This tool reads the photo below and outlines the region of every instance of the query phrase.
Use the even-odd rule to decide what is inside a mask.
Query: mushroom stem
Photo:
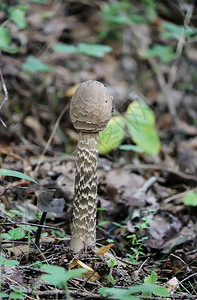
[[[73,206],[73,217],[71,229],[71,248],[74,252],[78,252],[86,245],[90,246],[95,247],[96,241],[96,222],[97,200],[97,176],[96,172],[97,168],[98,150],[98,132],[94,133],[80,132],[79,134],[78,151],[78,155],[76,164],[75,187]]]
[[[42,226],[39,226],[36,233],[35,242],[35,244],[39,249],[40,245],[40,239],[42,230]],[[39,225],[43,225],[47,214],[47,212],[43,212],[41,217]]]

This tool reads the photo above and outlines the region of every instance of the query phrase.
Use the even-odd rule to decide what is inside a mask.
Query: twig
[[[7,90],[3,77],[2,72],[0,67],[0,78],[2,83],[3,89],[5,95],[4,99],[0,105],[0,110],[1,110],[3,106],[8,100],[8,94]],[[7,127],[6,125],[0,117],[0,121],[5,128]]]
[[[40,227],[50,229],[59,230],[58,228],[51,226],[36,224],[32,223],[20,222],[20,225],[24,225],[31,226]],[[13,224],[14,226],[14,224],[18,226],[19,225],[14,222],[10,223],[12,222],[9,223],[0,223],[0,225],[4,226],[5,225],[7,226]]]

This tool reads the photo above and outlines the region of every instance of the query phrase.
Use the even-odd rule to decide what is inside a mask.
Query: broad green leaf
[[[10,33],[8,29],[2,26],[0,28],[0,49],[3,49],[3,51],[5,47],[5,49],[9,48],[9,47],[11,40]]]
[[[98,291],[101,295],[105,297],[110,296],[114,297],[113,298],[113,299],[126,300],[140,300],[140,298],[139,297],[131,298],[132,297],[128,294],[128,290],[116,288],[99,288]]]
[[[137,145],[139,147],[146,153],[149,154],[158,154],[160,150],[161,146],[161,144],[154,126],[155,124],[155,119],[154,115],[152,111],[145,103],[134,100],[128,107],[126,113],[127,126],[132,139]]]
[[[6,239],[12,239],[12,236],[7,233],[4,233],[0,234],[0,236],[1,236]]]
[[[1,299],[6,298],[10,297],[9,296],[9,295],[5,293],[1,293],[0,291],[0,295]]]
[[[195,206],[193,207],[197,206],[197,192],[188,192],[184,195],[183,200],[184,205],[193,206]]]
[[[75,269],[68,271],[67,270],[66,277],[66,281],[67,281],[73,278],[78,277],[79,277],[83,274],[87,272],[87,270],[80,268],[79,269]]]
[[[43,270],[47,273],[50,273],[41,276],[41,279],[47,282],[48,282],[53,285],[57,285],[58,287],[63,288],[65,287],[66,277],[66,270],[62,267],[54,265],[47,265],[43,264],[41,268]]]
[[[180,39],[184,31],[184,35],[188,37],[193,35],[196,34],[196,30],[192,27],[188,26],[178,25],[168,22],[162,22],[161,26],[167,31],[163,32],[162,31],[162,35],[166,38],[173,38]]]
[[[11,267],[15,267],[13,266],[19,265],[19,262],[15,260],[6,260],[4,263],[4,265]]]
[[[146,58],[159,57],[162,63],[167,63],[174,59],[175,59],[176,55],[174,52],[172,47],[163,45],[155,44],[152,48],[148,50],[144,50],[140,51],[140,54],[142,58]]]
[[[124,138],[125,134],[125,120],[123,117],[119,116],[116,116],[112,117],[107,126],[103,131],[99,133],[99,152],[104,154],[108,153],[113,150],[117,148],[122,142]]]
[[[36,181],[29,176],[20,172],[6,169],[0,169],[0,175],[4,176],[8,176],[15,177],[23,179],[28,180],[37,184],[39,184]]]
[[[157,276],[156,272],[152,271],[151,274],[152,275],[150,275],[146,277],[145,276],[144,282],[147,283],[153,283],[154,284],[157,280]]]
[[[41,276],[42,280],[46,281],[54,285],[56,285],[60,287],[60,288],[64,288],[65,286],[66,281],[67,281],[75,277],[77,277],[81,275],[87,271],[83,269],[79,269],[68,271],[66,271],[63,267],[52,265],[43,265],[41,268],[41,269],[50,274],[43,275]]]
[[[33,56],[29,56],[24,64],[22,65],[23,69],[23,70],[35,73],[42,72],[53,72],[54,70],[54,69],[46,64],[42,61],[38,59]]]
[[[66,53],[77,53],[77,48],[75,46],[67,44],[59,43],[57,45],[56,43],[53,47],[53,50],[56,51]]]
[[[14,229],[8,231],[10,232],[8,232],[10,236],[11,236],[13,240],[16,240],[24,237],[25,235],[25,233],[18,228]]]
[[[111,52],[112,50],[113,49],[109,46],[97,44],[92,44],[80,43],[79,45],[78,43],[77,49],[78,53],[85,54],[91,56],[98,57],[102,57],[107,53]]]
[[[154,289],[153,293],[155,296],[164,297],[168,297],[169,296],[169,292],[168,292],[167,288],[166,288],[162,286],[158,286]]]
[[[112,48],[109,46],[97,44],[91,44],[81,43],[76,46],[66,44],[58,43],[60,44],[56,44],[53,46],[53,50],[56,51],[66,53],[72,53],[85,54],[91,56],[98,57],[102,57],[106,54],[104,53],[108,53],[112,51]]]
[[[11,9],[11,14],[10,19],[19,27],[17,28],[24,29],[27,27],[27,23],[25,17],[26,12],[25,10],[18,7]]]

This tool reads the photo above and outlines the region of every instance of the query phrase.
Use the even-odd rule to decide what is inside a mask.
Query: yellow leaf
[[[110,248],[115,244],[111,243],[107,245],[102,247],[95,251],[98,255],[103,255],[107,252],[108,252]]]
[[[65,96],[69,98],[72,97],[76,90],[79,85],[79,84],[72,86],[65,91]]]
[[[81,278],[85,280],[87,279],[91,281],[94,281],[100,278],[99,274],[96,271],[94,274],[94,270],[90,267],[81,261],[80,260],[76,260],[74,261],[69,265],[69,269],[71,269],[77,266],[78,268],[82,268],[86,270],[87,270],[87,272],[78,278]],[[90,276],[92,273],[93,275],[90,278]]]

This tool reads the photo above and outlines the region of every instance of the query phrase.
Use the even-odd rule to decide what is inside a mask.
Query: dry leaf
[[[179,282],[177,278],[175,277],[174,277],[168,281],[167,282],[167,286],[166,286],[169,292],[170,292],[170,290],[172,295],[179,287]]]
[[[94,270],[90,267],[81,261],[80,260],[76,260],[74,261],[69,265],[69,269],[71,269],[77,266],[78,268],[82,268],[86,270],[87,270],[87,272],[78,278],[81,278],[85,280],[88,279],[90,281],[94,281],[100,278],[99,274],[96,271],[94,274]],[[92,273],[93,275],[90,278],[90,276]]]
[[[76,90],[79,85],[79,84],[72,86],[65,91],[65,96],[69,98],[72,97]]]
[[[105,246],[103,246],[94,252],[96,252],[96,254],[100,255],[104,255],[105,253],[109,251],[109,249],[115,244],[111,243]]]

